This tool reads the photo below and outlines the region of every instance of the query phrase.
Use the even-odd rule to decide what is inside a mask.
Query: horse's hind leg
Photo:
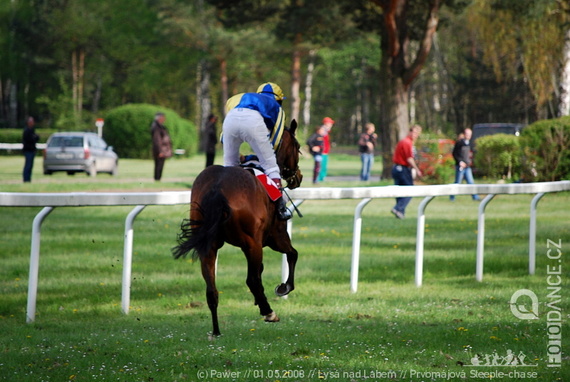
[[[206,283],[206,292],[207,302],[211,313],[213,328],[213,335],[217,336],[221,335],[219,327],[217,311],[218,303],[218,291],[215,284],[216,260],[217,255],[216,251],[211,251],[207,257],[201,258],[202,275]]]
[[[244,249],[248,264],[248,271],[246,283],[254,297],[255,301],[255,304],[259,306],[260,312],[261,315],[265,316],[265,321],[271,322],[275,322],[279,321],[278,316],[274,313],[269,304],[265,294],[262,282],[263,263],[262,262],[262,247],[257,245],[247,250]]]

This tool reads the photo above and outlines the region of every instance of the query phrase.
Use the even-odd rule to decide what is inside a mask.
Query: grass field
[[[528,217],[531,195],[497,196],[487,207],[484,282],[474,281],[478,205],[468,197],[458,197],[455,203],[438,197],[428,206],[423,287],[414,287],[416,215],[419,198],[411,201],[406,220],[397,220],[389,213],[393,200],[373,200],[364,211],[358,293],[352,294],[349,287],[353,215],[357,200],[307,201],[301,207],[305,218],[294,217],[293,242],[299,253],[296,290],[286,299],[276,298],[271,291],[280,281],[281,255],[266,249],[264,283],[269,300],[282,322],[264,323],[245,284],[246,264],[241,251],[226,245],[220,252],[218,280],[222,337],[210,339],[211,322],[199,265],[189,259],[173,260],[170,251],[189,206],[147,207],[136,220],[130,315],[121,314],[120,303],[124,220],[130,207],[56,208],[42,226],[41,257],[36,322],[25,324],[31,224],[39,208],[0,207],[0,381],[375,381],[512,380],[569,381],[570,371],[566,344],[570,341],[569,298],[570,193],[547,194],[538,205],[537,275],[528,276]],[[119,177],[56,174],[50,177],[41,174],[41,157],[36,161],[32,184],[21,184],[22,157],[0,157],[0,192],[130,191],[187,190],[205,162],[202,156],[190,159],[168,160],[162,183],[152,182],[152,161],[121,160]],[[536,292],[539,303],[539,319],[522,321],[511,313],[510,297],[521,288]],[[358,175],[359,158],[345,155],[330,158],[331,176]],[[549,352],[558,355],[554,341],[560,327],[562,367],[549,367]],[[305,187],[314,187],[310,182],[312,162],[306,157],[301,164],[305,177]],[[382,185],[387,183],[336,182],[333,177],[324,186]],[[495,355],[497,363],[505,363],[510,352],[517,356],[519,365],[490,365]],[[559,259],[554,243],[563,247]],[[530,309],[530,300],[517,301]],[[561,287],[553,293],[549,286]]]

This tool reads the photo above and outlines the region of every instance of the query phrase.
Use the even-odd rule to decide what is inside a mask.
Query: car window
[[[101,138],[97,138],[98,142],[100,148],[104,150],[105,149],[107,148],[107,145],[105,141]]]
[[[89,145],[91,148],[98,149],[104,149],[104,147],[101,143],[99,138],[95,136],[90,135],[88,138]]]
[[[83,137],[79,136],[56,136],[51,139],[48,145],[48,147],[83,147]]]

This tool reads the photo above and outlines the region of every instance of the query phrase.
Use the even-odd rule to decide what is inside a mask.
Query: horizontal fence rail
[[[307,200],[360,199],[354,214],[353,237],[350,286],[353,292],[357,292],[360,249],[360,242],[363,210],[372,199],[379,198],[412,197],[424,197],[418,208],[416,247],[415,282],[418,287],[422,285],[425,221],[425,208],[437,196],[487,194],[479,206],[476,270],[476,279],[481,282],[483,275],[484,236],[484,213],[486,207],[496,194],[535,194],[530,207],[529,260],[529,273],[534,275],[536,256],[536,211],[539,200],[547,193],[553,192],[570,191],[570,181],[521,184],[488,184],[466,185],[455,184],[423,186],[399,186],[336,188],[301,188],[288,191],[289,197],[297,206]],[[32,226],[32,242],[30,256],[30,266],[26,320],[32,323],[35,318],[39,267],[41,224],[55,207],[103,206],[135,206],[125,219],[124,250],[122,288],[122,310],[126,315],[129,311],[133,244],[133,224],[137,216],[147,205],[181,205],[190,203],[190,191],[169,192],[125,193],[14,193],[0,192],[0,207],[44,207],[35,217]],[[288,270],[284,254],[282,275],[283,279],[287,278]],[[293,220],[288,221],[288,231],[291,236]]]
[[[22,150],[23,148],[23,143],[0,143],[0,150],[7,150],[11,151]],[[45,149],[47,147],[46,143],[37,143],[35,147],[39,150]]]
[[[75,193],[12,193],[0,192],[0,206],[24,207],[43,206],[49,206],[53,207],[64,206],[68,207],[89,206],[120,206],[143,205],[175,205],[190,203],[190,191],[170,191],[166,192],[116,193],[109,192],[101,193],[91,193],[87,192]]]

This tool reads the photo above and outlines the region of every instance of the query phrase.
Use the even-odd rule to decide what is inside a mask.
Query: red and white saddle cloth
[[[240,166],[241,167],[252,172],[265,188],[269,197],[273,201],[275,201],[281,197],[282,193],[276,183],[263,172],[263,168],[261,167],[257,156],[253,155],[250,155],[240,158],[241,163]]]
[[[273,201],[275,201],[281,197],[282,195],[281,191],[274,181],[261,171],[257,169],[253,168],[248,168],[248,170],[252,171],[254,175],[261,183],[265,188],[269,197]]]

